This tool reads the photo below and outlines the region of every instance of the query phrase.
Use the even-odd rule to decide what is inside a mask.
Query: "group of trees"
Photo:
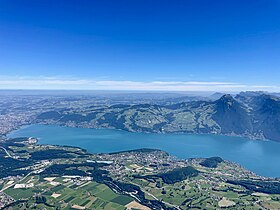
[[[92,176],[94,180],[100,180],[103,178],[103,174],[107,174],[108,172],[97,168],[107,165],[106,163],[91,163],[85,162],[87,163],[68,164],[58,164],[52,165],[44,170],[42,173],[42,175],[58,175],[62,176],[64,175],[83,176]],[[89,169],[86,171],[78,169],[80,167],[86,167]]]
[[[46,197],[42,196],[36,196],[35,201],[37,204],[43,203],[43,204],[47,202],[47,201]]]
[[[280,184],[279,182],[269,181],[261,181],[243,180],[228,180],[228,183],[238,185],[240,185],[251,191],[259,192],[263,193],[272,194],[280,194]]]
[[[217,167],[219,163],[223,162],[223,159],[219,157],[209,157],[211,158],[207,158],[200,163],[200,165],[206,167],[211,168],[215,168]]]
[[[174,184],[174,183],[182,181],[190,177],[194,177],[198,175],[199,173],[199,171],[194,168],[190,166],[186,166],[188,167],[178,168],[177,168],[171,171],[164,173],[158,174],[157,176],[161,178],[162,178],[163,182],[167,184]]]
[[[29,170],[18,170],[18,169],[32,165],[30,161],[22,161],[8,157],[4,158],[4,156],[7,154],[2,150],[0,150],[0,178],[5,178],[3,177],[11,176],[24,175],[29,173],[31,171]]]
[[[70,158],[70,159],[75,157],[74,155],[65,150],[61,149],[47,149],[49,150],[44,150],[36,151],[32,153],[31,154],[31,159],[36,161],[41,160],[47,160],[65,158]]]
[[[174,169],[174,170],[163,173],[151,175],[142,176],[140,175],[134,175],[135,178],[142,178],[150,181],[153,180],[155,181],[157,178],[161,178],[164,183],[169,184],[174,184],[174,183],[182,181],[190,177],[194,177],[198,175],[200,172],[191,166],[186,166],[188,167],[178,168]]]
[[[46,206],[54,208],[56,206],[48,204],[47,201],[46,197],[44,196],[36,196],[35,199],[35,203],[40,204],[44,204]]]

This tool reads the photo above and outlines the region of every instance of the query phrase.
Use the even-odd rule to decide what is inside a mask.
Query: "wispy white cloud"
[[[68,78],[39,76],[40,77],[31,77],[13,76],[15,77],[0,76],[0,88],[3,89],[61,89],[94,90],[138,90],[147,91],[151,90],[156,91],[236,91],[253,90],[276,91],[280,91],[280,86],[254,85],[249,85],[232,82],[208,81],[140,81],[118,80],[105,80],[83,79]]]

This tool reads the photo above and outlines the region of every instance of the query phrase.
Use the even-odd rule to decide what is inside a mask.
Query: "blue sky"
[[[97,1],[51,0],[0,0],[0,88],[53,89],[87,89],[184,90],[238,91],[243,90],[259,90],[280,91],[280,0],[176,0],[115,0]]]

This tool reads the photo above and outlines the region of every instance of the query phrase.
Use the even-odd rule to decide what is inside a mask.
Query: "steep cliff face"
[[[259,103],[255,103],[254,116],[254,128],[256,132],[262,132],[265,138],[277,141],[280,141],[280,102],[279,98],[267,95],[261,95],[254,100],[258,102]]]
[[[240,135],[246,132],[251,132],[252,130],[252,124],[250,118],[250,114],[246,107],[233,98],[231,95],[224,95],[218,100],[213,103],[215,103],[214,107],[214,112],[212,116],[213,120],[217,122],[217,123],[220,127],[222,133],[228,134],[232,133]]]

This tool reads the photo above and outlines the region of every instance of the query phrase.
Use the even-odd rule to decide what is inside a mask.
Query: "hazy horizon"
[[[214,2],[189,0],[172,2],[167,0],[141,1],[85,1],[81,2],[76,0],[60,1],[41,1],[31,0],[27,2],[16,0],[14,1],[0,1],[0,58],[0,89],[69,89],[92,90],[167,91],[227,91],[236,92],[250,90],[254,91],[258,90],[274,92],[280,91],[279,72],[280,60],[280,2],[276,0],[268,0],[226,1],[218,0]]]

